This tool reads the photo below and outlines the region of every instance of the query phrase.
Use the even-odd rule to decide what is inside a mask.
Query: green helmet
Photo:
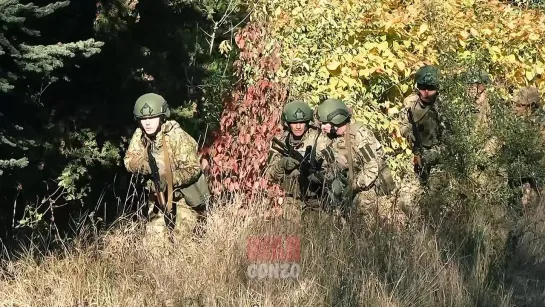
[[[336,99],[327,99],[320,104],[318,108],[318,120],[323,123],[331,123],[335,125],[339,125],[347,120],[351,117],[350,111],[346,105],[342,100]]]
[[[312,120],[314,114],[313,110],[309,106],[309,105],[302,101],[297,100],[288,103],[283,107],[282,116],[282,120],[286,123],[290,123],[307,122]]]
[[[157,94],[153,93],[148,93],[139,97],[134,105],[133,114],[136,119],[140,119],[154,117],[162,115],[169,117],[170,115],[170,110],[166,101],[163,97]]]
[[[425,65],[425,66],[420,67],[417,71],[415,75],[415,82],[418,84],[433,86],[438,86],[439,84],[439,72],[437,68],[433,66],[429,65]]]
[[[470,84],[490,84],[491,82],[491,80],[488,74],[484,71],[482,71],[478,72],[468,73],[467,79],[467,83]]]

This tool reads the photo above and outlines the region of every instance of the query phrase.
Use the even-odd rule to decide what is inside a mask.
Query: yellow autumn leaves
[[[530,84],[538,86],[545,93],[544,65],[545,61],[545,11],[523,10],[496,0],[443,0],[415,0],[410,2],[395,0],[375,0],[367,1],[345,0],[259,0],[255,6],[255,18],[267,22],[273,29],[271,37],[264,38],[281,46],[282,67],[276,74],[277,79],[289,85],[291,95],[301,98],[314,105],[325,97],[335,97],[346,100],[355,113],[356,118],[365,120],[375,128],[388,134],[397,128],[394,118],[401,108],[403,99],[413,90],[412,74],[424,63],[437,64],[442,53],[451,53],[461,62],[476,58],[485,54],[486,65],[491,75],[501,77],[504,84],[518,87]],[[407,148],[403,141],[392,138],[385,141],[386,150],[392,152]]]

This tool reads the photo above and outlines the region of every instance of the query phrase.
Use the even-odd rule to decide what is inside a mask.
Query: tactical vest
[[[311,146],[314,148],[317,138],[319,134],[316,128],[310,127],[299,141],[295,142],[292,141],[290,135],[289,131],[284,131],[278,139],[288,147],[288,146],[294,149],[299,152],[303,156],[305,156],[307,147]],[[318,187],[311,183],[306,193],[306,198],[313,198],[318,197]],[[296,177],[299,176],[299,169],[294,169],[288,176],[292,176]],[[270,154],[267,164],[274,163],[272,162],[273,156],[278,154],[278,152],[274,151],[276,153]],[[299,192],[297,192],[298,197],[300,197]]]
[[[391,170],[387,164],[383,146],[378,139],[375,148],[377,156],[379,171],[377,183],[375,184],[377,191],[378,195],[388,195],[396,188],[396,184],[391,173]],[[350,129],[351,133],[355,134],[363,125],[361,122],[357,122],[352,123]]]
[[[210,193],[207,181],[205,176],[202,171],[201,173],[194,181],[183,187],[174,187],[174,198],[179,199],[183,197],[187,204],[191,207],[195,207],[206,204],[211,194]],[[165,148],[158,149],[155,143],[156,142],[152,142],[152,153],[154,157],[161,176],[165,176],[165,165],[164,156],[162,150]]]
[[[391,171],[385,159],[384,149],[378,140],[374,147],[377,157],[374,156],[371,148],[365,147],[360,150],[365,161],[369,161],[376,158],[378,162],[379,170],[377,181],[375,183],[375,189],[379,195],[388,195],[395,189],[396,185],[391,173]],[[344,137],[338,138],[334,145],[340,155],[347,157],[347,145]],[[350,124],[350,137],[355,138],[358,130],[364,126],[362,122],[355,121]],[[331,150],[330,146],[329,146],[321,151],[326,161],[331,162],[335,160],[335,156]]]
[[[413,133],[419,133],[422,141],[422,146],[428,149],[440,143],[441,127],[439,114],[436,109],[434,105],[430,105],[423,107],[417,101],[410,107],[413,113],[413,118],[417,128],[417,131],[413,131]]]
[[[291,146],[299,152],[304,156],[306,151],[306,146],[310,146],[314,147],[315,145],[316,138],[318,135],[317,130],[313,128],[309,128],[307,132],[303,135],[302,139],[297,142],[295,142],[291,141],[290,134],[288,131],[284,131],[280,140],[286,144],[286,146]]]

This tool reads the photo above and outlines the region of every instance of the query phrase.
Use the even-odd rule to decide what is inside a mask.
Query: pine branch
[[[31,46],[23,44],[20,47],[22,52],[20,56],[18,56],[16,62],[22,69],[24,71],[40,73],[49,73],[56,69],[64,66],[64,58],[73,58],[77,55],[80,54],[87,58],[100,52],[104,42],[98,42],[93,39],[87,39],[89,40],[69,43],[65,44],[47,45],[48,46],[40,45]]]
[[[7,169],[22,168],[27,167],[29,162],[28,158],[24,157],[19,159],[0,160],[0,175],[4,174],[3,173],[3,170]]]

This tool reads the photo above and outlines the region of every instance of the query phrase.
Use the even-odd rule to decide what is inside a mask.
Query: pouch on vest
[[[209,188],[204,173],[202,173],[197,181],[193,184],[188,187],[180,189],[188,206],[192,207],[196,207],[200,205],[205,204],[210,195]]]

